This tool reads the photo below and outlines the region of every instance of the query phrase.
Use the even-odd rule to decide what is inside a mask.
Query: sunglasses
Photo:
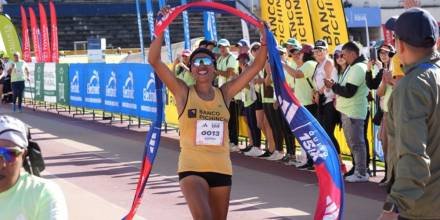
[[[290,48],[289,53],[294,54],[299,54],[300,52],[300,50],[295,49],[291,49]]]
[[[341,53],[335,53],[334,56],[335,59],[343,58],[343,54]]]
[[[195,58],[192,63],[193,63],[194,66],[198,67],[202,65],[202,64],[206,66],[212,65],[213,64],[213,60],[211,58],[207,57],[197,57],[199,58]]]
[[[4,159],[7,162],[11,162],[15,161],[16,158],[24,151],[18,148],[14,148],[0,147],[0,157]]]

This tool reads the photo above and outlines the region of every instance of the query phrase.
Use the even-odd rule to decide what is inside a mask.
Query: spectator
[[[384,205],[382,214],[379,218],[380,220],[395,219],[440,219],[440,178],[440,155],[438,150],[440,143],[439,120],[440,113],[439,98],[440,84],[439,80],[440,74],[440,55],[435,48],[435,44],[439,37],[437,22],[429,12],[419,8],[411,8],[402,14],[391,27],[396,36],[396,47],[405,71],[405,75],[395,87],[388,105],[389,109],[389,116],[387,120],[389,151],[389,167],[394,169],[393,175],[394,179],[391,183],[391,189]]]
[[[256,157],[262,156],[265,152],[261,150],[261,131],[257,125],[256,110],[256,102],[257,98],[256,96],[254,78],[249,83],[243,90],[242,94],[244,96],[242,100],[244,103],[244,110],[248,127],[248,133],[250,133],[249,138],[253,141],[250,142],[252,147],[243,153],[247,156],[251,156]],[[250,61],[250,56],[246,53],[241,53],[237,59],[239,63],[240,68],[240,72],[244,71],[248,68]]]
[[[207,40],[203,39],[205,40],[200,41],[198,47],[199,48],[207,48],[208,44],[208,40]]]
[[[51,181],[22,172],[23,159],[28,147],[27,132],[26,126],[18,119],[4,115],[0,117],[0,207],[1,219],[21,219],[44,220],[50,219],[57,220],[68,220],[66,203],[62,192],[58,185]]]
[[[245,39],[241,39],[235,46],[239,48],[238,54],[244,54],[244,53],[248,54],[250,51],[250,46],[249,41]]]
[[[295,94],[299,101],[312,115],[316,117],[317,109],[317,105],[313,101],[313,97],[314,85],[312,84],[313,78],[317,63],[314,59],[312,49],[314,47],[308,44],[303,44],[300,51],[293,51],[293,59],[296,65],[297,69],[294,69],[286,63],[283,63],[283,66],[287,73],[293,77],[294,77],[294,90]],[[313,169],[313,161],[310,156],[307,156],[307,161],[299,164],[295,164],[301,169]],[[305,150],[301,152],[305,154]]]
[[[315,92],[314,101],[317,106],[317,118],[320,123],[326,131],[328,135],[331,139],[339,155],[341,154],[339,144],[337,140],[334,135],[334,133],[336,126],[340,120],[340,115],[334,106],[335,102],[336,96],[331,89],[325,87],[324,79],[329,79],[334,81],[338,81],[338,72],[334,65],[333,61],[329,58],[328,46],[327,42],[323,40],[317,40],[315,44],[313,52],[315,58],[318,63],[315,72],[312,77],[316,85]],[[341,164],[341,168],[343,164],[340,157]]]
[[[365,76],[367,67],[365,58],[360,53],[360,48],[357,43],[350,41],[343,46],[342,51],[343,56],[349,66],[348,66],[343,74],[339,79],[337,83],[331,80],[325,79],[325,84],[328,88],[332,88],[333,92],[337,95],[336,108],[341,114],[342,125],[344,130],[344,134],[353,156],[355,164],[354,165],[354,173],[351,175],[346,177],[346,181],[351,182],[366,182],[369,178],[366,165],[367,158],[366,145],[364,137],[364,121],[367,116],[368,103],[366,98],[369,91],[365,81]]]
[[[221,87],[222,85],[236,77],[238,74],[238,63],[235,56],[230,52],[230,42],[226,39],[221,39],[218,43],[219,48],[220,52],[220,56],[217,62],[217,69],[216,73],[218,77],[218,86]],[[231,151],[239,151],[238,143],[239,127],[239,115],[241,111],[240,104],[241,95],[237,94],[231,101],[229,106],[230,118],[228,125],[229,131],[230,147]]]
[[[391,63],[391,59],[395,53],[395,48],[388,44],[384,44],[378,48],[378,60],[371,60],[368,62],[367,69],[366,80],[367,86],[371,89],[377,89],[377,94],[380,100],[381,101],[377,102],[378,106],[375,117],[373,119],[374,123],[381,126],[379,133],[379,139],[381,142],[384,154],[385,162],[385,177],[379,182],[382,184],[386,182],[387,178],[387,158],[386,160],[387,152],[387,147],[386,120],[388,109],[387,104],[391,94],[392,90],[391,73],[390,74]],[[372,72],[374,65],[379,69],[378,72],[374,78]]]
[[[282,136],[286,146],[286,156],[281,160],[287,165],[292,165],[296,164],[296,159],[297,159],[295,155],[296,152],[294,142],[294,138],[295,138],[285,117],[280,108],[278,112],[280,119],[281,117],[281,126]],[[287,51],[286,48],[279,46],[278,48],[280,55],[282,63],[287,63],[288,61]],[[284,68],[284,75],[287,76],[289,75]],[[291,85],[292,89],[294,87],[293,83],[289,85]],[[270,67],[269,69],[268,67],[266,71],[270,71]],[[279,106],[277,104],[279,103],[276,103],[278,109]]]
[[[20,59],[20,54],[21,53],[18,52],[14,53],[14,59],[12,63],[7,71],[11,76],[11,83],[13,94],[13,105],[12,109],[14,113],[17,109],[17,98],[18,100],[18,111],[22,113],[22,104],[23,96],[25,85],[25,80],[29,80],[29,71],[26,62]]]
[[[207,44],[206,48],[210,50],[212,53],[213,49],[217,46],[217,43],[214,41],[208,41]]]
[[[287,62],[286,62],[291,69],[297,69],[297,65],[295,61],[295,57],[297,60],[301,58],[298,57],[302,47],[299,41],[298,41],[294,38],[290,38],[284,45],[285,49],[286,48],[288,56]],[[294,77],[289,74],[285,74],[286,81],[293,90],[295,81]]]
[[[195,84],[195,80],[191,73],[190,72],[189,67],[190,63],[189,62],[189,58],[192,52],[188,49],[184,49],[181,54],[181,56],[176,58],[173,64],[173,71],[176,75],[176,77],[182,80],[189,86],[191,86]]]

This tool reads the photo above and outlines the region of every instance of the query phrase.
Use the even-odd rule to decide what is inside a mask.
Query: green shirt
[[[346,86],[347,82],[358,87],[356,92],[353,97],[347,98],[341,96],[337,96],[336,105],[336,109],[350,118],[357,119],[366,119],[368,108],[368,104],[367,97],[369,90],[366,84],[365,75],[366,77],[367,65],[364,63],[357,63],[348,67],[348,71],[345,71],[339,79],[339,84],[342,86]]]
[[[177,77],[185,82],[187,86],[191,86],[195,85],[196,82],[194,78],[191,73],[179,65],[176,67],[176,71],[175,73]]]
[[[15,66],[11,73],[11,82],[24,81],[25,81],[25,69],[27,68],[27,64],[23,61],[17,61],[19,62],[14,62],[13,65]]]
[[[313,89],[310,85],[314,86],[313,83],[312,77],[316,68],[317,62],[313,61],[306,61],[299,69],[304,75],[304,77],[295,79],[294,87],[295,89],[295,94],[301,104],[305,106],[313,104]]]
[[[382,101],[381,106],[382,110],[387,113],[389,110],[388,104],[391,97],[392,92],[393,88],[391,85],[386,85],[385,89],[385,93],[383,97],[381,97],[381,103]]]
[[[290,88],[294,89],[295,83],[295,78],[290,75],[290,74],[285,71],[285,78],[287,83],[290,87]],[[297,66],[295,62],[290,60],[288,60],[287,63],[288,66],[293,69],[297,69]]]
[[[16,184],[11,188],[4,192],[0,193],[0,219],[14,220],[18,219],[29,220],[64,220],[68,219],[66,203],[62,192],[58,185],[51,181],[22,172]]]
[[[217,70],[222,71],[227,71],[227,69],[232,68],[234,69],[234,74],[238,75],[238,70],[239,64],[236,57],[234,55],[230,54],[228,56],[224,57],[222,56],[217,59]],[[220,87],[227,82],[233,79],[234,77],[232,76],[228,78],[219,75],[218,78],[218,86]],[[239,100],[241,99],[241,96],[240,91],[234,98],[234,99]]]

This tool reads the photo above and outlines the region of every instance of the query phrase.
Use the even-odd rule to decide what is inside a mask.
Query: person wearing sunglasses
[[[27,151],[28,142],[27,135],[27,128],[23,122],[11,116],[3,115],[0,118],[0,219],[21,219],[44,220],[50,219],[59,220],[64,220],[68,219],[66,204],[63,193],[59,187],[54,182],[37,177],[24,172],[22,168],[24,157]]]
[[[216,61],[212,52],[202,48],[197,49],[190,55],[190,70],[197,83],[193,86],[189,87],[182,81],[176,78],[175,74],[171,72],[166,64],[161,61],[161,46],[163,42],[163,34],[159,35],[152,43],[149,52],[148,60],[159,77],[174,95],[179,116],[180,142],[180,152],[178,166],[179,183],[184,197],[194,219],[215,219],[222,220],[227,218],[231,188],[232,166],[230,158],[228,128],[228,124],[230,117],[228,107],[234,96],[242,90],[263,68],[267,58],[266,35],[262,23],[261,34],[261,48],[253,63],[238,76],[221,85],[219,89],[211,84],[216,76]],[[164,8],[158,13],[162,15],[168,13],[170,8]]]

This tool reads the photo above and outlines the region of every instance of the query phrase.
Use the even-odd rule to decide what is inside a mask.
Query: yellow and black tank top
[[[190,87],[185,107],[179,118],[180,138],[180,144],[181,150],[179,158],[178,172],[194,171],[197,172],[214,172],[228,175],[232,175],[232,168],[229,149],[228,122],[230,117],[228,109],[220,89],[214,87],[215,93],[213,100],[208,101],[200,99],[194,87]]]

